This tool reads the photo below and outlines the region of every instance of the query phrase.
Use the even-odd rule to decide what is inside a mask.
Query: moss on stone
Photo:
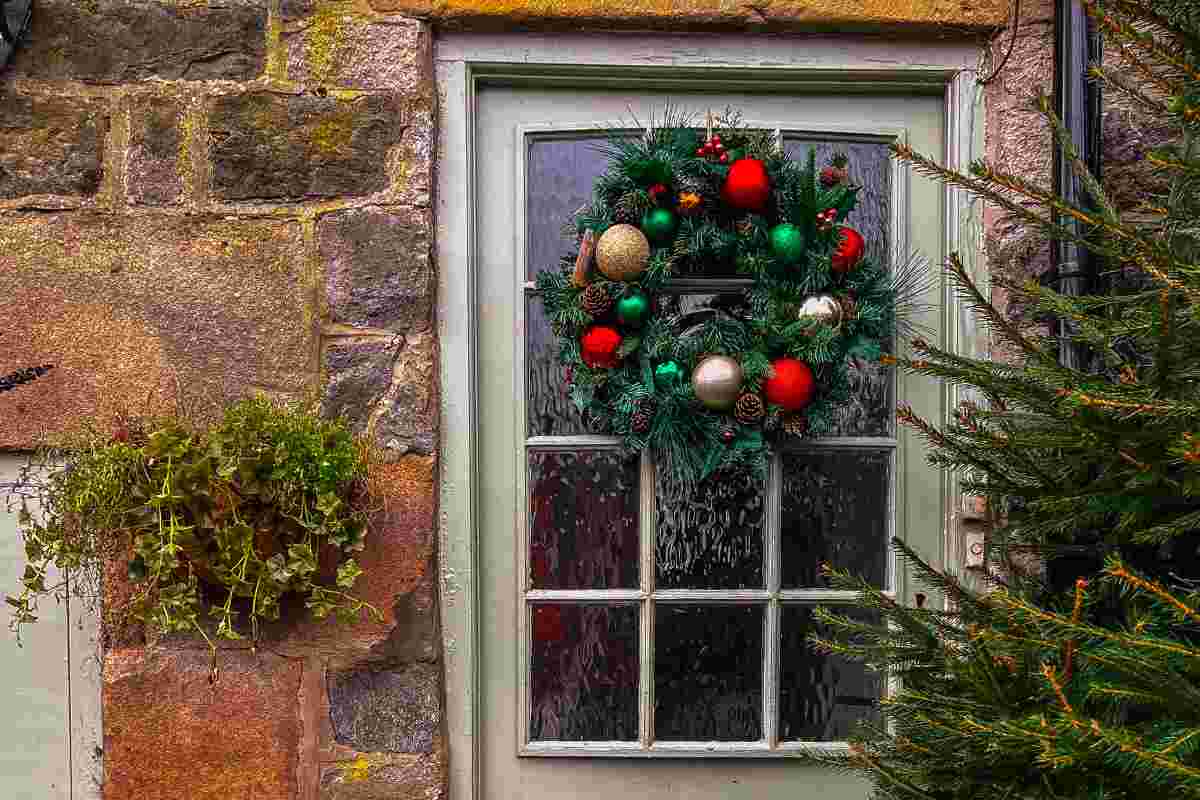
[[[305,47],[307,59],[312,76],[317,83],[326,83],[331,76],[336,62],[337,53],[345,40],[344,22],[345,10],[341,5],[322,3],[317,6],[311,24],[305,34]]]

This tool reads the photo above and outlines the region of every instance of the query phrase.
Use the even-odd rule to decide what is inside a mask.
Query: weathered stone
[[[511,27],[515,25],[602,26],[610,28],[664,28],[678,30],[745,28],[749,27],[783,30],[811,29],[815,27],[843,29],[886,28],[891,32],[901,28],[920,29],[992,29],[1004,24],[1009,4],[1000,0],[980,0],[968,3],[961,0],[917,0],[900,4],[892,0],[760,0],[756,2],[731,3],[714,0],[562,0],[535,4],[524,0],[369,0],[373,9],[433,20],[443,24]]]
[[[364,550],[355,557],[364,572],[351,589],[353,595],[379,611],[382,618],[364,614],[349,625],[330,618],[315,621],[300,611],[292,618],[267,627],[263,632],[273,651],[292,656],[319,655],[331,670],[344,670],[368,665],[383,668],[419,661],[432,662],[439,656],[436,574],[434,570],[436,493],[434,476],[436,461],[431,457],[408,456],[394,463],[375,463],[369,481],[375,508],[370,520]]]
[[[434,450],[439,416],[438,403],[438,377],[435,363],[436,355],[436,337],[430,330],[420,332],[410,332],[394,364],[392,385],[381,402],[371,427],[374,439],[391,458],[411,453],[428,454]]]
[[[169,205],[178,202],[183,190],[182,179],[178,168],[183,137],[181,124],[182,110],[168,99],[156,96],[140,96],[130,102],[130,143],[127,158],[126,182],[128,199],[132,204],[149,205]]]
[[[318,223],[317,233],[321,258],[326,267],[326,295],[330,321],[359,327],[384,328],[398,332],[429,326],[432,314],[433,277],[430,258],[431,215],[428,210],[404,209],[393,211],[369,208],[348,210],[324,216]]]
[[[310,95],[289,96],[262,91],[219,97],[209,120],[212,139],[212,184],[214,196],[224,200],[276,199],[302,199],[308,197],[363,196],[383,189],[389,184],[385,163],[388,151],[404,134],[404,122],[394,101],[377,95],[348,100]]]
[[[409,19],[396,19],[383,22],[363,20],[349,13],[348,9],[331,4],[319,5],[306,26],[286,36],[288,78],[306,85],[333,86],[352,89],[393,91],[411,94],[421,89],[425,95],[432,93],[431,33],[428,24]]]
[[[21,391],[0,395],[0,448],[28,448],[41,432],[63,430],[89,418],[103,427],[120,411],[160,411],[179,395],[196,403],[212,403],[256,389],[293,396],[314,385],[313,365],[317,349],[312,286],[304,276],[304,242],[300,223],[262,220],[203,220],[153,217],[117,218],[92,214],[9,214],[0,220],[0,374],[23,364],[55,363],[55,371]]]
[[[337,743],[362,751],[402,753],[426,753],[432,751],[441,720],[439,677],[440,673],[436,665],[414,664],[401,670],[379,671],[360,670],[331,674],[329,680],[330,714]]]
[[[1053,71],[1053,27],[1046,24],[1022,25],[1014,45],[1013,54],[1005,68],[985,89],[986,144],[989,161],[1016,169],[1023,178],[1045,186],[1050,186],[1052,170],[1051,136],[1046,121],[1033,105],[1037,90],[1052,91]],[[1007,44],[1005,40],[992,43],[998,60]]]
[[[195,800],[229,800],[234,797],[261,800],[292,800],[296,795],[295,771],[302,726],[297,700],[302,674],[302,662],[260,652],[222,651],[218,657],[219,676],[211,682],[211,660],[207,650],[152,652],[140,649],[111,650],[105,657],[103,696],[105,800],[153,800],[171,798]]]
[[[403,136],[400,150],[402,159],[397,184],[396,202],[424,208],[431,205],[435,155],[435,115],[431,109],[411,110],[408,125]]]
[[[109,123],[109,110],[106,102],[100,99],[53,96],[27,96],[0,92],[0,194],[0,198],[13,198],[37,194],[91,196],[97,193],[103,177],[104,143]]]
[[[393,369],[397,354],[402,345],[402,339],[398,337],[389,341],[370,341],[340,340],[329,342],[325,349],[323,368],[327,378],[321,413],[330,417],[344,416],[354,432],[365,432],[371,411],[392,383]]]
[[[445,796],[445,759],[440,750],[429,754],[361,754],[343,761],[323,765],[320,786],[320,800],[439,800]]]
[[[111,0],[38,0],[28,36],[14,56],[11,69],[18,75],[45,80],[69,79],[96,82],[122,82],[154,78],[192,80],[246,80],[258,77],[264,68],[266,49],[267,4],[264,0],[195,4],[173,4]]]

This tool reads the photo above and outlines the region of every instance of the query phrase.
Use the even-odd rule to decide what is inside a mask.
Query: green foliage
[[[212,618],[216,638],[243,639],[245,618],[256,640],[260,621],[279,620],[283,596],[294,593],[318,619],[334,613],[347,621],[362,611],[377,612],[348,593],[361,571],[351,555],[363,547],[367,520],[366,451],[340,421],[328,421],[258,396],[230,406],[218,424],[197,430],[181,419],[167,419],[109,436],[88,429],[60,447],[43,449],[26,467],[10,498],[21,500],[19,520],[27,561],[20,594],[6,598],[14,610],[12,628],[36,621],[38,599],[67,590],[50,576],[70,571],[73,584],[97,599],[105,566],[122,561],[135,590],[126,610],[135,618],[164,632],[196,631],[210,639],[202,620]]]
[[[898,417],[927,441],[931,463],[962,476],[962,491],[989,499],[989,593],[971,589],[895,542],[921,582],[945,599],[945,606],[908,607],[841,571],[830,574],[834,586],[859,592],[859,605],[877,612],[883,624],[871,626],[846,615],[822,613],[833,632],[815,645],[890,674],[900,688],[881,703],[886,725],[865,727],[854,736],[849,754],[826,762],[870,777],[877,797],[934,800],[1127,800],[1200,796],[1200,549],[1200,228],[1195,224],[1200,207],[1200,21],[1194,3],[1084,0],[1122,64],[1119,69],[1095,65],[1091,77],[1140,106],[1149,117],[1173,122],[1177,135],[1171,144],[1147,152],[1142,167],[1153,177],[1141,208],[1119,210],[1082,163],[1044,97],[1037,100],[1063,155],[1091,197],[1076,207],[1000,165],[979,162],[966,174],[955,173],[902,145],[894,150],[919,171],[963,188],[1057,240],[1077,243],[1098,257],[1104,279],[1089,296],[1068,296],[1039,285],[1000,284],[1031,311],[1017,320],[994,307],[955,257],[949,263],[950,276],[965,302],[1003,348],[1016,356],[1003,362],[966,358],[917,338],[906,369],[960,385],[978,399],[963,404],[945,426],[932,423],[902,407]],[[1044,333],[1046,319],[1065,322],[1067,342]],[[1086,354],[1080,365],[1062,363],[1064,345]]]
[[[721,354],[736,358],[744,371],[743,392],[761,392],[775,358],[789,355],[810,364],[818,387],[816,399],[803,411],[809,436],[827,433],[849,390],[848,367],[856,359],[877,359],[895,327],[899,289],[912,276],[902,268],[891,273],[865,259],[848,271],[834,271],[831,258],[840,240],[839,224],[855,206],[859,187],[838,182],[822,185],[812,152],[803,166],[786,157],[773,132],[746,128],[737,113],[727,112],[714,125],[728,159],[697,155],[698,141],[707,139],[688,116],[669,108],[661,120],[653,120],[636,135],[620,132],[606,145],[611,167],[594,183],[594,200],[575,216],[573,232],[593,231],[598,237],[619,220],[638,225],[654,207],[671,210],[678,221],[673,241],[652,241],[648,269],[629,285],[594,277],[614,299],[640,290],[652,299],[651,318],[640,328],[624,327],[618,367],[595,369],[581,360],[580,339],[592,324],[621,325],[611,312],[594,319],[581,305],[582,288],[574,283],[574,253],[555,269],[539,272],[536,282],[554,333],[560,338],[560,362],[568,368],[571,397],[596,432],[620,435],[631,449],[650,447],[685,485],[731,467],[765,471],[771,443],[785,434],[782,409],[772,406],[763,420],[746,421],[702,407],[686,378],[677,386],[656,386],[653,369],[669,360],[679,364],[687,377],[707,355]],[[770,181],[770,198],[761,213],[736,209],[723,199],[722,188],[733,163],[744,156],[761,159]],[[801,302],[813,294],[830,294],[855,310],[836,326],[797,317]],[[797,264],[773,255],[770,230],[785,221],[803,229],[805,249]],[[689,295],[671,283],[677,279],[753,278],[747,290],[704,295],[694,284]],[[634,431],[633,416],[654,411],[650,430]],[[684,192],[700,197],[699,209],[683,208],[678,199]],[[833,210],[830,220],[818,225],[818,215]]]

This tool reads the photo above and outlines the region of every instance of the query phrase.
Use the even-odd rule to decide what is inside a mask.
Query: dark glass
[[[601,147],[608,140],[605,135],[588,134],[575,138],[531,138],[527,144],[526,238],[527,280],[533,280],[539,271],[558,268],[562,259],[575,251],[578,241],[574,233],[566,230],[578,209],[591,201],[595,181],[608,169],[608,159]]]
[[[886,144],[871,142],[823,141],[785,137],[785,150],[791,159],[805,164],[810,147],[815,150],[818,170],[827,164],[835,152],[847,155],[850,181],[862,186],[856,207],[847,218],[847,223],[864,236],[867,257],[879,265],[890,267],[889,249],[891,202],[891,166]],[[836,412],[831,436],[891,436],[893,429],[892,388],[895,370],[870,361],[849,369],[851,400]]]
[[[530,294],[526,298],[526,412],[528,436],[549,435],[575,435],[589,432],[583,417],[570,398],[564,367],[559,360],[560,341],[552,331],[540,296]]]
[[[720,473],[687,492],[660,469],[656,483],[657,530],[655,546],[656,564],[656,587],[661,589],[703,588],[712,589],[764,588],[764,485],[761,481],[743,472]]]
[[[607,606],[534,604],[531,611],[530,740],[605,741],[638,739],[638,609],[636,605]]]
[[[655,649],[655,738],[664,741],[756,741],[762,739],[763,606],[707,606],[659,604],[656,608]]]
[[[805,588],[826,586],[828,582],[819,576],[819,565],[826,562],[860,575],[873,584],[881,587],[886,580],[887,524],[890,472],[890,451],[863,448],[786,453],[782,457],[783,483],[781,503],[781,578],[783,588]]]
[[[784,606],[781,611],[779,734],[780,740],[844,741],[859,721],[878,722],[879,714],[875,705],[881,694],[882,682],[879,675],[866,669],[863,665],[837,656],[818,654],[806,639],[812,633],[830,639],[830,631],[815,619],[811,607]],[[834,613],[872,624],[879,624],[878,616],[859,611],[850,611],[834,607]]]
[[[637,588],[639,579],[639,464],[637,458],[610,451],[548,452],[531,451],[529,455],[529,532],[530,586],[543,589],[578,589]]]

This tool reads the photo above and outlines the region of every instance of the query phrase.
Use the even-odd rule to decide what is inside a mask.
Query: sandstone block
[[[105,800],[166,800],[173,797],[194,800],[229,800],[234,797],[260,800],[292,800],[296,795],[295,775],[302,725],[297,699],[302,675],[302,662],[260,652],[222,651],[218,658],[219,676],[210,683],[210,655],[204,650],[161,652],[127,649],[111,651],[106,655],[102,694],[104,706]]]
[[[433,283],[431,260],[431,215],[428,210],[404,209],[395,211],[370,208],[347,210],[322,217],[317,228],[320,255],[326,269],[326,295],[330,320],[336,323],[403,332],[411,328],[427,328],[431,322]]]
[[[92,214],[9,214],[0,220],[0,373],[24,364],[55,363],[55,371],[21,391],[0,395],[0,448],[28,448],[41,432],[62,430],[90,418],[102,427],[119,411],[161,410],[179,395],[194,402],[212,403],[257,389],[293,396],[314,385],[312,366],[317,350],[312,288],[305,276],[301,225],[291,222],[138,217],[122,219]]]
[[[411,94],[419,91],[426,96],[432,93],[431,35],[429,25],[415,20],[399,18],[385,22],[363,20],[332,4],[316,6],[315,13],[304,26],[286,36],[288,79],[312,86],[333,86],[352,89],[389,91]]]
[[[181,125],[182,109],[168,99],[159,97],[139,97],[131,101],[130,116],[130,140],[127,162],[126,182],[128,199],[132,204],[158,206],[175,204],[183,192],[182,179],[178,168],[183,137]]]
[[[172,4],[115,0],[38,0],[26,41],[17,49],[11,68],[15,74],[30,78],[110,83],[158,78],[176,80],[248,80],[259,76],[264,69],[266,49],[267,7],[265,0],[242,0],[238,2]]]
[[[212,185],[214,197],[228,201],[260,199],[275,200],[367,195],[384,189],[388,183],[385,161],[389,150],[402,137],[404,121],[398,108],[388,97],[369,96],[348,100],[310,95],[288,96],[263,91],[219,97],[209,120],[212,139]]]
[[[42,97],[0,93],[0,194],[0,198],[14,198],[37,194],[92,196],[98,192],[104,172],[104,143],[109,124],[109,110],[106,102],[100,99],[53,96]]]
[[[329,691],[330,714],[336,742],[360,751],[406,753],[432,753],[441,722],[440,671],[435,665],[414,664],[399,670],[380,671],[360,670],[330,674]]]
[[[436,336],[431,331],[409,333],[393,367],[393,383],[381,402],[372,427],[374,439],[389,457],[398,457],[409,453],[428,454],[434,452],[439,418]]]
[[[360,433],[366,431],[371,411],[391,385],[395,360],[403,342],[399,337],[392,340],[360,342],[353,340],[335,340],[326,344],[323,362],[326,382],[321,412],[328,417],[344,416],[354,431]]]
[[[323,765],[321,771],[320,800],[439,800],[445,796],[445,759],[440,751],[428,754],[361,754],[349,759]]]

